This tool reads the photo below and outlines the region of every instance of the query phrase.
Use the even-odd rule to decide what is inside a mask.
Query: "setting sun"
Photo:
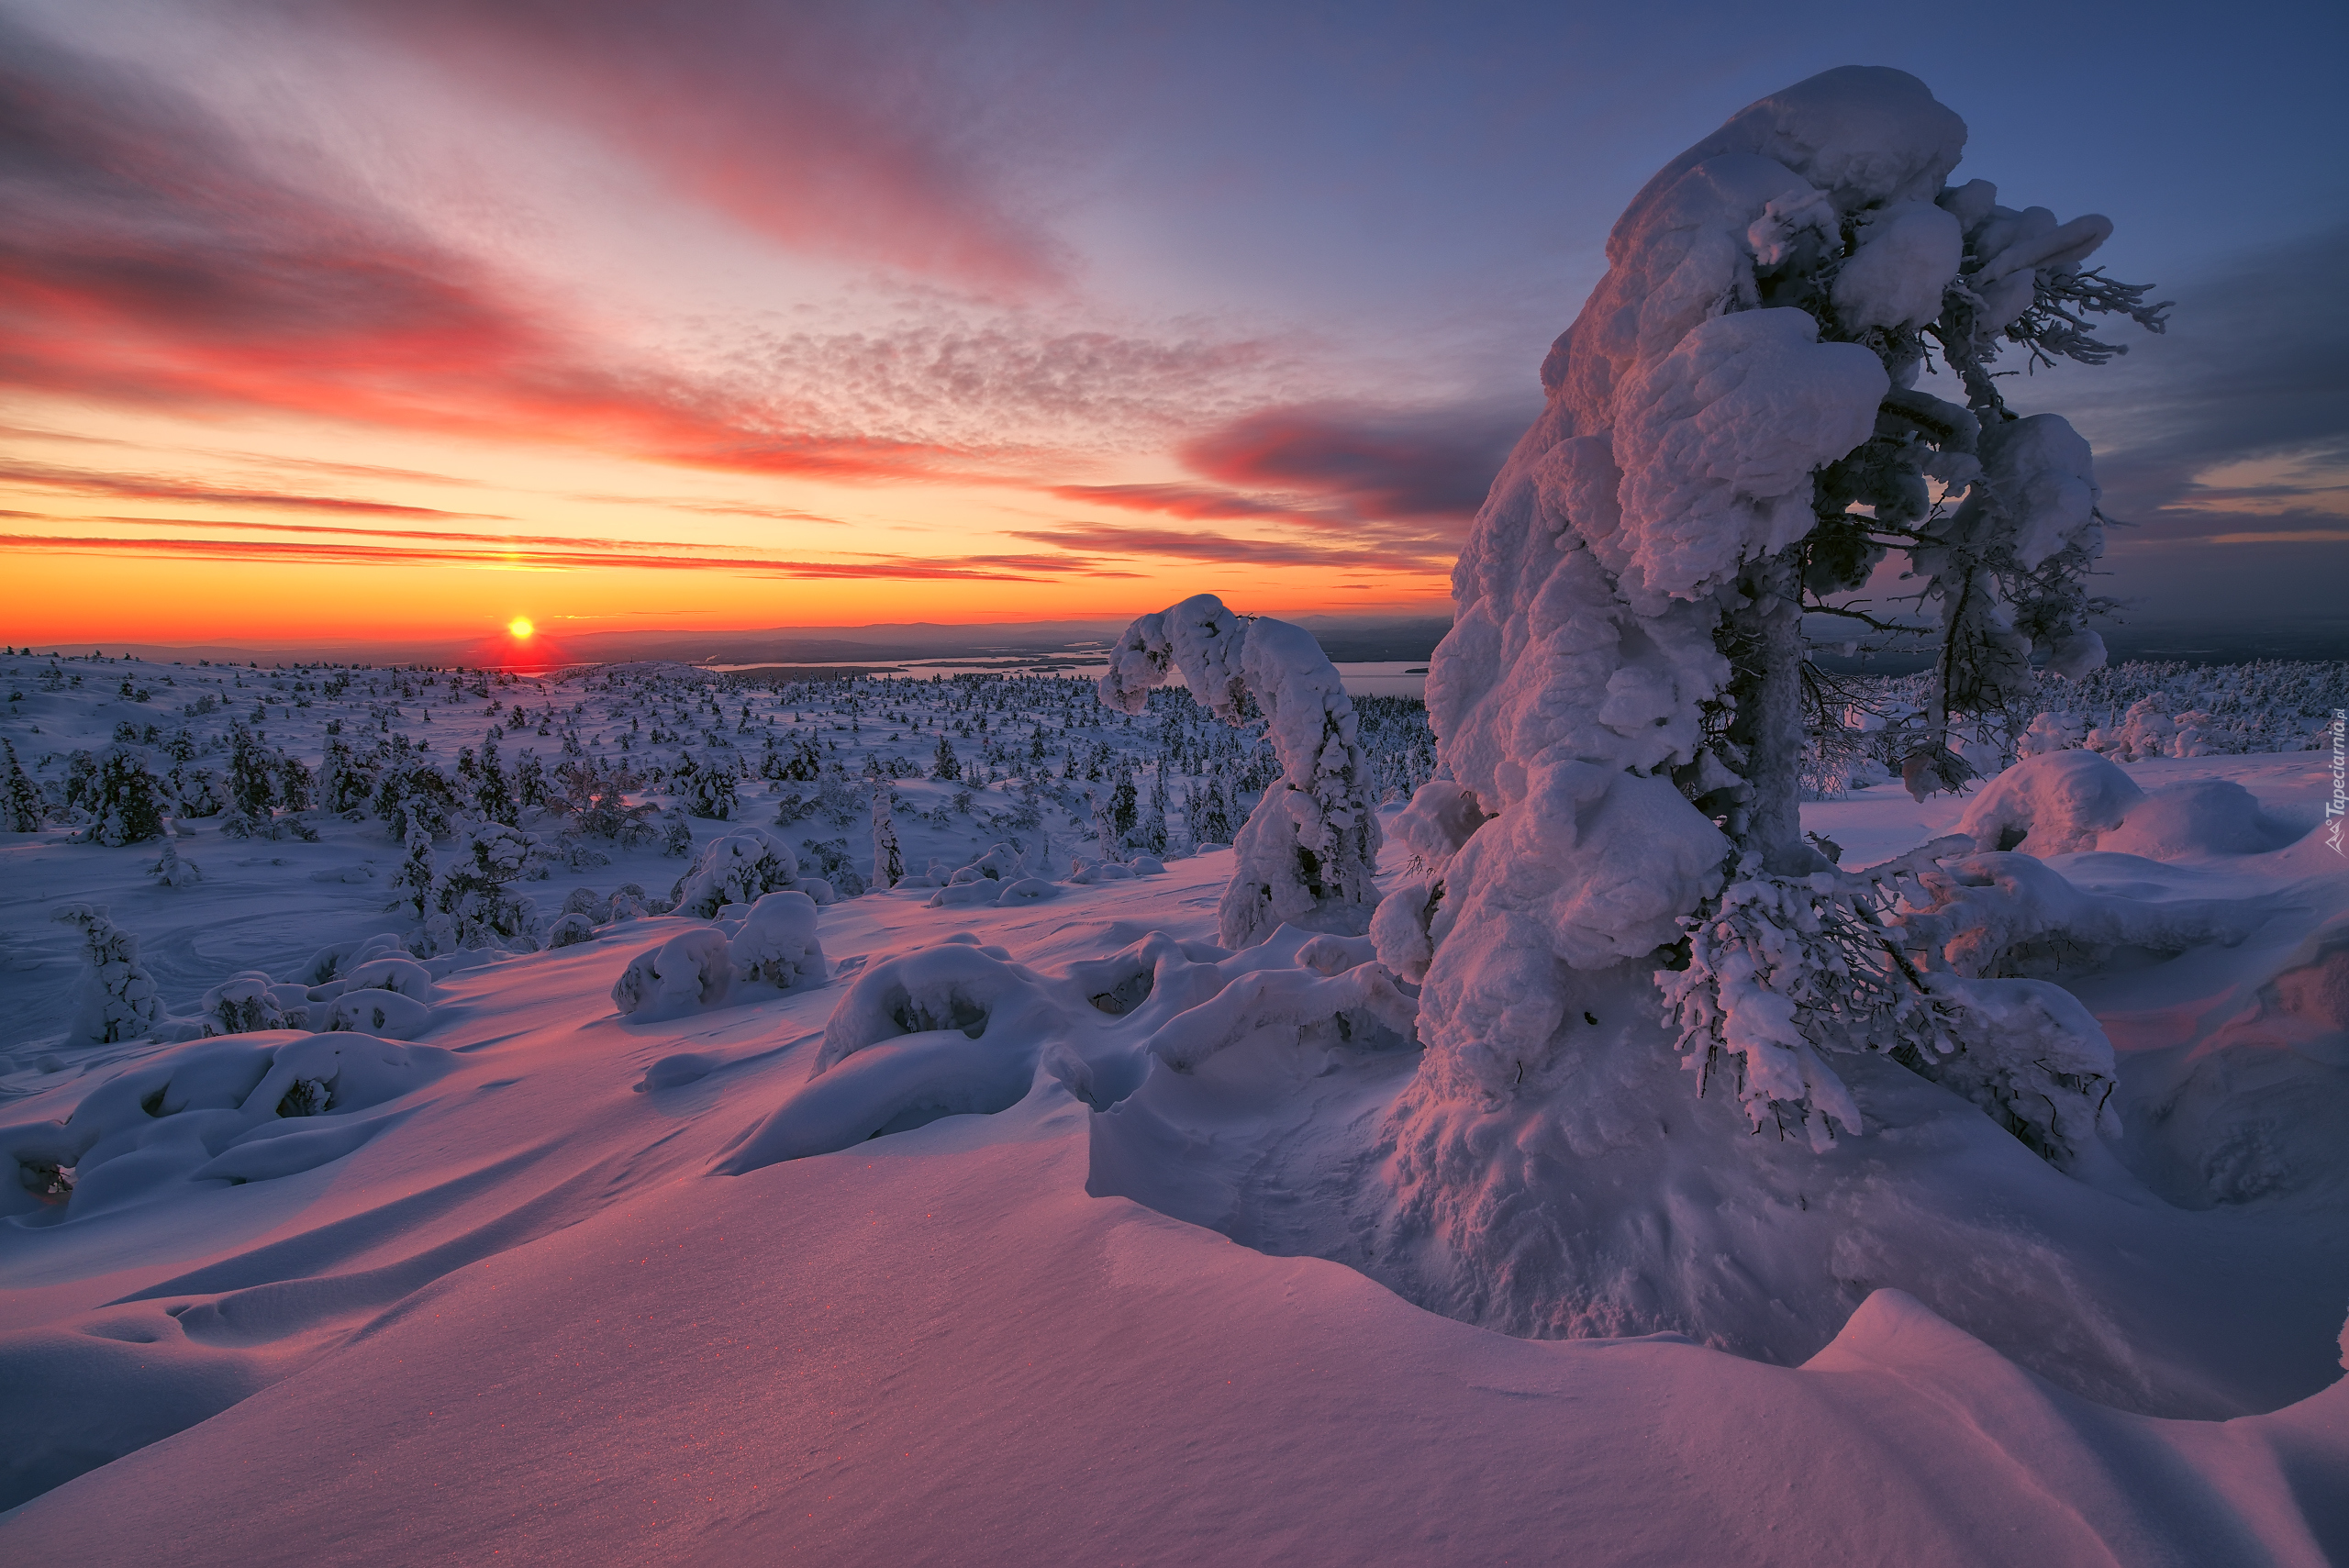
[[[526,640],[532,637],[535,629],[531,621],[525,617],[518,617],[509,623],[508,630],[517,640]]]

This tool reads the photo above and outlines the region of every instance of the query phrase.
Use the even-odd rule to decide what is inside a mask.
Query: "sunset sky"
[[[2108,213],[2118,230],[2099,261],[2178,300],[2175,329],[2114,367],[2019,382],[2012,402],[2068,411],[2096,444],[2117,535],[2110,587],[2159,616],[2335,614],[2349,574],[2349,317],[2338,301],[2349,232],[2342,6],[812,6],[732,0],[0,0],[0,640],[270,643],[488,633],[525,616],[545,632],[1123,616],[1203,590],[1258,611],[1442,614],[1456,546],[1501,457],[1539,406],[1537,364],[1603,269],[1606,228],[1653,169],[1752,98],[1835,63],[1889,63],[1919,73],[1973,128],[1960,176],[1993,179],[2009,204]]]

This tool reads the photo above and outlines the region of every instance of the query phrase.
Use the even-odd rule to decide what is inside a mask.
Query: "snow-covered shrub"
[[[2118,826],[2145,796],[2138,785],[2116,765],[2090,750],[2064,749],[2033,755],[1997,776],[1976,795],[1957,824],[1957,832],[1971,840],[1976,851],[2018,850],[2041,857],[2096,848],[2099,836]]]
[[[2185,781],[2154,790],[2131,806],[2120,826],[2100,835],[2095,845],[2101,851],[2133,854],[2160,861],[2264,853],[2283,848],[2299,838],[2301,830],[2269,815],[2249,791],[2231,780]],[[2026,842],[2026,852],[2037,852]]]
[[[111,922],[103,905],[73,904],[56,910],[52,918],[79,929],[86,968],[79,983],[79,999],[69,1036],[77,1041],[104,1044],[139,1038],[155,1024],[161,1014],[160,995],[153,977],[139,965],[138,939]]]
[[[517,828],[492,820],[469,827],[432,887],[432,909],[448,917],[457,948],[475,949],[492,945],[535,947],[536,915],[532,900],[511,894],[509,884],[522,875],[529,861],[533,841]]]
[[[724,1003],[734,978],[729,940],[718,930],[702,928],[682,932],[658,947],[638,954],[625,969],[611,991],[618,1012],[649,1020],[680,1016]]]
[[[219,816],[227,809],[227,803],[216,774],[209,770],[184,765],[174,767],[166,779],[166,790],[172,800],[173,815],[184,818],[198,819]]]
[[[273,983],[266,973],[256,970],[237,973],[207,991],[200,1001],[199,1017],[206,1034],[228,1035],[300,1027],[289,1019]]]
[[[755,827],[718,839],[707,846],[692,870],[680,880],[671,897],[677,911],[701,918],[712,918],[725,904],[753,904],[768,893],[792,886],[797,879],[796,861],[787,845]]]
[[[421,1035],[432,1026],[433,1009],[426,1004],[397,992],[373,988],[359,988],[344,992],[328,1006],[324,1032],[358,1032],[393,1040],[410,1040]]]
[[[696,765],[688,755],[681,764],[677,775],[681,806],[692,816],[707,819],[729,820],[735,814],[739,800],[736,773],[721,762],[710,757]]]
[[[2043,712],[2034,717],[2025,730],[2016,740],[2016,755],[2023,760],[2079,747],[2084,738],[2082,728],[2076,718],[2068,714]]]
[[[693,838],[691,829],[682,815],[673,815],[667,820],[662,831],[661,845],[662,853],[668,858],[686,858],[693,853]]]
[[[798,860],[802,884],[818,878],[830,884],[836,898],[860,897],[866,890],[865,881],[850,856],[846,838],[820,840],[810,838],[802,840]],[[827,901],[818,897],[819,904]]]
[[[593,940],[596,934],[596,924],[588,916],[576,912],[564,912],[549,926],[546,935],[546,947],[551,951]]]
[[[1220,937],[1228,947],[1243,947],[1264,939],[1281,924],[1356,935],[1366,929],[1377,896],[1373,879],[1381,841],[1371,771],[1360,743],[1354,710],[1336,671],[1309,633],[1278,619],[1237,617],[1212,595],[1198,595],[1159,614],[1140,617],[1120,635],[1099,686],[1104,703],[1129,714],[1145,711],[1149,691],[1175,676],[1219,717],[1236,726],[1261,710],[1282,769],[1280,784],[1265,793],[1235,840],[1236,865],[1219,908]]]
[[[201,881],[201,872],[195,863],[181,857],[176,846],[175,836],[167,831],[163,838],[161,853],[151,872],[159,886],[174,889],[191,886]]]
[[[434,1048],[326,1034],[274,1035],[192,1040],[147,1056],[95,1084],[72,1109],[69,1140],[57,1151],[75,1174],[65,1198],[68,1218],[185,1192],[185,1183],[260,1182],[295,1174],[347,1156],[382,1127],[351,1116],[431,1083],[454,1066],[457,1057]],[[330,1132],[314,1125],[322,1115],[343,1124]]]
[[[372,940],[345,977],[344,993],[369,990],[389,990],[427,1005],[437,999],[439,991],[427,968],[399,951],[374,952]]]
[[[134,746],[112,745],[98,760],[95,774],[88,785],[83,804],[95,818],[87,834],[90,841],[113,847],[153,840],[165,834],[163,787],[149,768],[145,755]]]
[[[730,943],[730,958],[739,977],[787,989],[823,982],[829,972],[818,933],[817,902],[804,893],[786,889],[763,895],[752,906]]]

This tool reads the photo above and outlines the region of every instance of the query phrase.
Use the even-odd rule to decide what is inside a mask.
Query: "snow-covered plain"
[[[1364,941],[1286,929],[1239,955],[1213,946],[1229,851],[1186,854],[1178,810],[1163,872],[1069,882],[1072,854],[1093,857],[1084,769],[1107,748],[1106,772],[1174,756],[1177,779],[1245,773],[1261,751],[1237,738],[1186,774],[1186,750],[1208,744],[1177,694],[1129,724],[1073,682],[748,689],[685,671],[589,672],[563,683],[8,659],[5,734],[37,781],[121,726],[185,731],[216,766],[231,718],[316,765],[328,727],[429,738],[451,762],[503,718],[507,767],[566,730],[595,756],[745,758],[820,737],[825,765],[933,760],[942,732],[981,773],[1063,773],[1066,795],[993,782],[900,780],[909,867],[1018,836],[1044,875],[1023,899],[948,902],[951,888],[877,891],[813,906],[821,982],[757,983],[623,1015],[614,983],[646,954],[745,935],[746,917],[591,911],[584,939],[535,952],[377,953],[376,984],[409,993],[401,1028],[75,1043],[78,943],[50,915],[89,902],[138,939],[169,1017],[185,1018],[237,973],[310,979],[312,954],[418,931],[414,913],[385,913],[404,849],[379,819],[304,818],[318,840],[224,837],[208,817],[173,847],[198,877],[161,885],[158,843],[72,843],[58,826],[1,840],[0,1539],[13,1561],[2323,1562],[2349,1554],[2349,1388],[2337,1381],[2349,1304],[2349,877],[2322,828],[2327,751],[2158,758],[2117,765],[2145,795],[2048,862],[2075,887],[2202,923],[2200,940],[2078,958],[2063,983],[2097,1013],[2120,1051],[2119,1134],[2103,1162],[2062,1173],[1948,1091],[1887,1063],[1851,1075],[1868,1129],[1824,1153],[1751,1134],[1726,1096],[1702,1098],[1667,1051],[1648,1079],[1591,1095],[1582,1143],[1542,1152],[1606,1288],[1464,1294],[1426,1233],[1397,1219],[1377,1132],[1420,1053],[1383,1018]],[[1804,822],[1865,864],[1959,828],[2009,832],[1969,799],[1866,787],[1805,806]],[[561,863],[513,886],[537,904],[541,936],[578,888],[660,901],[696,862],[591,840],[605,865]],[[869,878],[863,819],[772,825],[778,799],[810,781],[760,781],[728,820],[682,821],[698,856],[749,824],[796,847],[841,839]],[[1659,1137],[1625,1136],[1599,1115],[1663,1110]],[[1621,998],[1624,1022],[1653,1032],[1654,995]],[[1743,1151],[1740,1183],[1720,1181],[1724,1140]],[[564,819],[519,813],[551,848]]]

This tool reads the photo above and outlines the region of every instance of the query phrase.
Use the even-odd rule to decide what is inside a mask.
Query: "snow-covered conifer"
[[[270,821],[277,797],[275,759],[250,730],[239,725],[231,727],[230,753],[226,782],[232,810],[257,825]]]
[[[182,857],[177,850],[175,837],[167,828],[162,839],[161,853],[152,872],[158,885],[173,889],[193,885],[201,880],[201,873],[195,863]]]
[[[23,833],[38,832],[47,813],[40,794],[22,767],[11,742],[0,740],[0,747],[5,747],[7,765],[5,797],[0,799],[0,820],[9,831]]]
[[[880,885],[894,887],[904,878],[905,867],[894,817],[894,794],[887,781],[876,781],[873,787],[872,808],[872,831],[874,853],[874,879]]]
[[[956,781],[962,776],[961,765],[950,739],[941,733],[933,754],[932,777],[943,781]]]
[[[160,995],[152,976],[139,964],[139,942],[133,935],[112,923],[104,906],[76,903],[56,910],[52,918],[77,928],[82,936],[86,968],[81,978],[79,999],[71,1031],[72,1038],[83,1042],[103,1044],[138,1039],[155,1024],[161,1013]]]
[[[1308,632],[1278,619],[1237,617],[1212,595],[1200,595],[1130,624],[1119,640],[1098,688],[1105,703],[1130,715],[1145,711],[1149,691],[1179,673],[1192,695],[1228,724],[1244,724],[1261,711],[1281,768],[1280,782],[1265,794],[1237,837],[1238,862],[1219,909],[1221,940],[1234,948],[1260,941],[1283,923],[1353,936],[1365,931],[1377,896],[1373,879],[1382,838],[1354,708],[1333,666]]]
[[[1431,660],[1427,698],[1444,777],[1420,789],[1397,826],[1418,866],[1377,919],[1380,951],[1399,967],[1423,963],[1421,1109],[1450,1095],[1504,1103],[1545,1082],[1620,978],[1675,952],[1692,968],[1666,980],[1692,1066],[1730,1068],[1753,1122],[1827,1135],[1854,1113],[1828,1057],[1887,1039],[1886,1021],[1922,1004],[1884,943],[1851,947],[1881,980],[1815,1006],[1811,967],[1833,955],[1785,935],[1863,928],[1883,911],[1880,895],[1839,879],[1800,832],[1806,612],[1882,618],[1851,598],[1888,552],[1904,553],[1939,628],[1934,704],[1905,772],[1920,790],[1962,780],[1967,764],[1951,749],[1954,719],[2007,707],[2028,689],[2034,651],[2062,673],[2086,672],[2099,656],[2080,583],[2102,539],[2087,446],[2056,416],[2011,417],[1984,367],[2002,345],[2097,363],[2117,350],[2087,337],[2082,312],[2114,311],[2159,328],[2142,290],[2081,269],[2110,225],[1998,207],[1987,183],[1949,187],[1965,127],[1911,76],[1847,66],[1760,100],[1669,164],[1635,197],[1609,237],[1609,270],[1542,368],[1549,403],[1497,478],[1455,571],[1456,622]],[[1929,350],[1959,372],[1965,406],[1918,388]],[[1954,1039],[1996,1012],[1934,1002]]]
[[[392,908],[405,907],[420,919],[429,911],[437,876],[432,850],[432,837],[416,814],[408,817],[405,839],[405,857],[389,880],[394,895]]]
[[[164,834],[162,787],[148,767],[144,754],[134,746],[114,745],[100,758],[96,775],[90,785],[87,803],[96,818],[90,830],[91,841],[115,847],[147,840]]]
[[[471,826],[461,837],[450,862],[436,880],[431,894],[433,908],[449,918],[454,941],[460,949],[523,944],[535,947],[535,912],[531,900],[512,895],[508,885],[523,873],[532,840],[513,827],[492,821]]]
[[[492,737],[484,740],[473,796],[474,808],[486,819],[513,827],[518,822],[518,807],[510,781],[500,764],[495,738]]]

